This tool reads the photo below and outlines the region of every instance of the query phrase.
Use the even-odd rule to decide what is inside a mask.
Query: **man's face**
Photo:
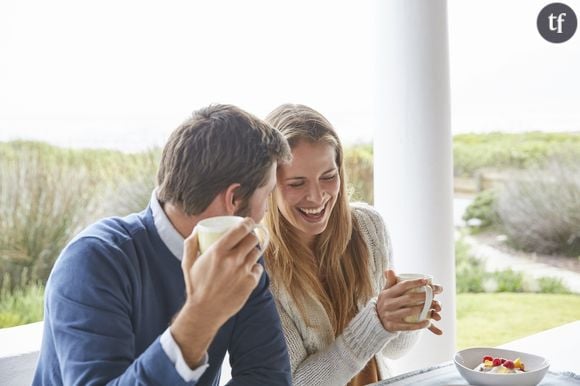
[[[269,196],[276,186],[276,172],[277,164],[275,161],[271,166],[267,174],[266,183],[262,186],[257,188],[249,199],[248,205],[240,205],[244,209],[234,214],[244,217],[250,217],[257,223],[261,221],[264,216],[267,209]]]

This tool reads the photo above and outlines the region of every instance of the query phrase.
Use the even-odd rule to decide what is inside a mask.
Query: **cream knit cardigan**
[[[412,347],[419,337],[417,332],[389,332],[384,329],[376,312],[376,296],[365,304],[359,304],[359,312],[348,325],[340,336],[335,338],[330,321],[323,307],[319,302],[311,300],[306,309],[311,320],[312,327],[308,327],[300,314],[296,305],[287,292],[273,285],[272,289],[280,316],[290,357],[293,385],[300,386],[338,386],[345,385],[364,368],[371,358],[375,356],[382,380],[392,375],[383,356],[393,359],[400,358]],[[375,209],[365,204],[357,203],[351,205],[353,215],[358,221],[365,242],[369,250],[369,273],[375,295],[379,294],[385,283],[383,271],[391,266],[391,246],[383,220]]]

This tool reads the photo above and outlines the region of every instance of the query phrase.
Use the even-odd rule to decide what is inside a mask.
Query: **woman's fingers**
[[[392,287],[393,286],[397,283],[397,280],[396,275],[394,270],[390,269],[384,271],[384,276],[386,280],[385,286],[384,288],[385,290]]]
[[[385,294],[379,298],[380,306],[381,309],[393,311],[401,308],[415,305],[422,304],[425,302],[426,297],[425,293],[410,292],[394,298],[389,297],[388,294]]]
[[[431,319],[432,319],[436,321],[440,321],[441,319],[441,317],[439,313],[435,311],[431,311]]]
[[[418,316],[422,309],[422,306],[415,306],[413,307],[407,307],[401,308],[395,311],[388,311],[383,313],[383,318],[386,320],[397,321],[403,321],[404,318],[410,316]]]
[[[440,294],[443,292],[443,287],[440,285],[436,284],[432,284],[431,286],[433,290],[433,294],[435,295]]]
[[[442,335],[443,333],[443,331],[436,326],[432,324],[430,324],[428,328],[428,330],[429,330],[436,335]]]

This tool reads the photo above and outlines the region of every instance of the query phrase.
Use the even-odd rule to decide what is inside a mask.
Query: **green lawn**
[[[580,319],[580,295],[539,294],[521,293],[505,293],[483,294],[464,293],[457,296],[457,350],[477,346],[497,346],[522,337]]]

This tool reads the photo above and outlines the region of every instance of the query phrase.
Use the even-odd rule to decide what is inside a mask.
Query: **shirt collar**
[[[184,239],[174,227],[161,206],[157,198],[157,191],[154,190],[151,197],[150,205],[156,229],[162,241],[176,258],[181,261],[182,259],[184,247]]]

